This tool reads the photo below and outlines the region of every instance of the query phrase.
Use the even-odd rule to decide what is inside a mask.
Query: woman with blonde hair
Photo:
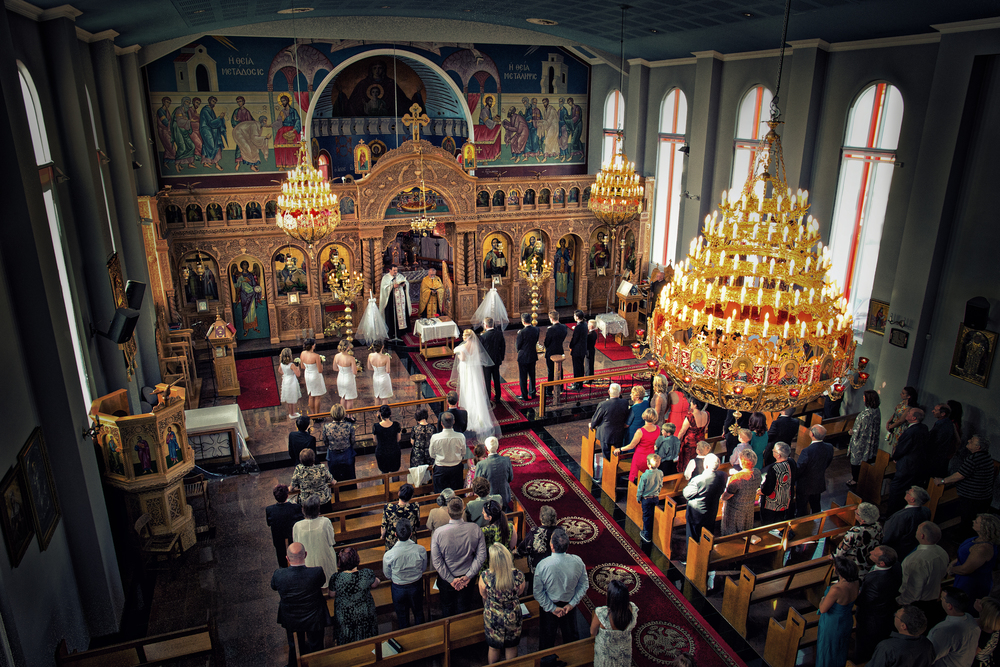
[[[301,397],[301,391],[298,380],[302,373],[297,364],[293,363],[291,348],[285,348],[280,352],[279,365],[282,377],[281,386],[281,402],[286,404],[288,409],[288,418],[293,420],[300,416],[297,410],[297,404]]]
[[[494,543],[488,550],[489,568],[482,571],[479,581],[479,591],[484,601],[484,624],[489,653],[489,665],[502,660],[516,658],[521,635],[522,618],[519,599],[526,587],[524,575],[514,567],[510,551],[502,543]]]
[[[662,375],[655,375],[653,382],[653,394],[649,404],[657,413],[657,425],[662,425],[667,415],[669,404],[667,393],[667,379]]]
[[[989,635],[989,639],[983,647],[979,649],[976,655],[975,667],[990,667],[994,664],[993,655],[1000,640],[1000,601],[992,597],[987,597],[975,601],[975,608],[979,613],[979,625],[984,635]]]
[[[390,399],[393,395],[391,378],[389,372],[391,357],[385,350],[386,345],[384,341],[378,341],[373,346],[373,350],[368,356],[367,364],[373,371],[373,378],[372,382],[375,399],[383,406],[388,405]]]
[[[650,404],[646,397],[646,393],[643,387],[637,385],[632,387],[630,397],[632,404],[630,408],[630,413],[626,423],[628,430],[624,442],[630,443],[638,430],[643,427],[643,414],[646,409],[650,408]]]
[[[304,369],[305,382],[308,395],[308,414],[315,414],[320,413],[321,397],[327,394],[327,389],[322,371],[323,357],[314,351],[315,340],[311,338],[303,341],[303,350],[299,357]]]
[[[338,352],[335,356],[333,362],[338,369],[337,384],[337,390],[341,397],[343,407],[347,410],[352,409],[354,400],[358,397],[356,384],[357,360],[350,352],[352,344],[346,339],[342,339],[338,345]]]
[[[754,520],[754,508],[757,492],[761,485],[762,473],[756,466],[758,457],[752,449],[744,449],[741,453],[739,459],[741,470],[730,477],[727,487],[721,498],[725,503],[722,524],[722,535],[728,535],[752,529]]]
[[[955,576],[955,586],[967,593],[972,600],[987,596],[992,588],[993,580],[992,573],[997,560],[1000,537],[1000,518],[991,514],[979,514],[973,522],[972,527],[976,535],[967,539],[959,546],[958,557],[948,566],[948,574]]]

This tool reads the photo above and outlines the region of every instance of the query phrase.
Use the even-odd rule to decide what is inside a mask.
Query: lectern
[[[235,364],[235,334],[231,327],[217,315],[217,320],[212,324],[206,337],[212,352],[213,365],[216,387],[216,393],[221,396],[239,396],[241,391]]]

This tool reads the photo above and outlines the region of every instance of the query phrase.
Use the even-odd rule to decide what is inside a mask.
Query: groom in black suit
[[[559,315],[557,311],[553,310],[548,313],[550,321],[550,325],[547,329],[543,345],[545,349],[545,359],[548,372],[548,381],[553,381],[555,378],[555,363],[551,359],[552,356],[564,355],[563,344],[568,333],[568,327],[559,322]],[[547,395],[552,394],[552,386],[545,390]]]
[[[272,577],[271,588],[279,593],[280,599],[277,620],[286,630],[289,648],[289,665],[296,665],[293,633],[298,633],[303,654],[323,650],[325,628],[330,624],[330,618],[323,590],[328,584],[322,567],[305,567],[306,551],[302,543],[292,542],[286,551],[289,567],[276,570]]]
[[[489,355],[492,365],[483,367],[487,398],[489,398],[491,379],[494,387],[495,399],[498,403],[501,399],[501,386],[502,380],[500,369],[505,357],[506,345],[503,332],[494,328],[495,323],[492,317],[485,317],[483,321],[484,331],[481,337],[481,342],[485,351]]]
[[[527,400],[535,397],[536,392],[535,377],[535,369],[537,362],[537,352],[536,347],[539,336],[538,328],[531,324],[531,314],[522,312],[521,318],[523,326],[522,330],[517,334],[516,341],[517,358],[519,370],[520,390],[519,400]],[[529,391],[529,378],[530,380],[530,394]]]

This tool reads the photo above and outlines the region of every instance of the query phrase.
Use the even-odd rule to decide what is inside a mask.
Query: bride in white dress
[[[467,329],[463,334],[464,343],[455,348],[455,363],[453,367],[451,379],[457,387],[459,398],[458,406],[468,411],[468,423],[466,435],[474,431],[479,442],[484,442],[489,437],[499,437],[500,429],[491,409],[484,378],[483,367],[492,365],[493,362],[483,347],[479,339],[471,329]]]

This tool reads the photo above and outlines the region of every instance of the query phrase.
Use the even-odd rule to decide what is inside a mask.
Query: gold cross
[[[430,120],[428,116],[422,113],[422,109],[419,104],[414,103],[409,109],[409,113],[404,115],[402,119],[403,124],[407,126],[412,126],[413,140],[418,141],[420,137],[420,128],[429,124]]]

